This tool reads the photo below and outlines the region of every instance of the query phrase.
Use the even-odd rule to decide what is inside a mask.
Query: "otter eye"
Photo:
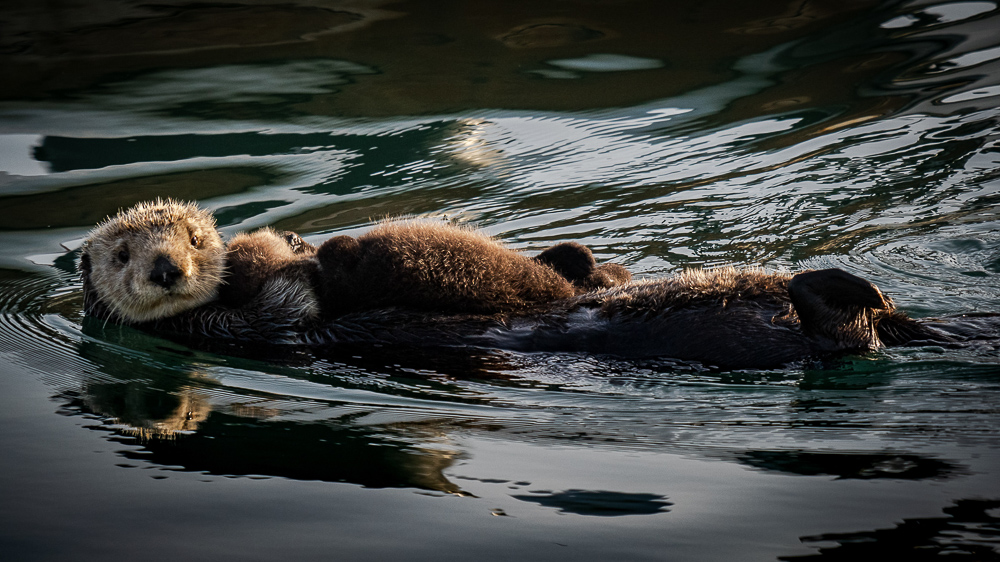
[[[201,242],[200,238],[196,235],[192,235],[191,239],[190,240],[191,245],[196,248],[200,246]]]
[[[129,253],[127,249],[121,249],[118,254],[118,260],[123,264],[128,263],[130,257]]]

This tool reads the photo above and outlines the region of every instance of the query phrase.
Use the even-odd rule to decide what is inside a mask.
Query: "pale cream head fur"
[[[153,202],[141,203],[106,220],[93,229],[83,247],[85,281],[112,313],[129,322],[143,322],[169,317],[209,302],[216,298],[225,267],[225,247],[217,231],[213,215],[191,203],[157,199]],[[168,266],[175,277],[169,285],[154,282],[151,276],[159,261]]]

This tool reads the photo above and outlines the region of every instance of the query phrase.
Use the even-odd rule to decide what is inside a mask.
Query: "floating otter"
[[[440,253],[452,250],[464,256],[450,272],[476,272],[475,258],[491,240],[465,235],[441,241],[428,241],[426,230],[386,224],[359,238],[335,237],[316,250],[291,234],[263,231],[236,239],[230,244],[235,274],[244,276],[249,289],[233,298],[242,305],[227,304],[225,298],[165,314],[136,314],[128,292],[153,292],[200,285],[183,277],[199,268],[164,264],[158,255],[144,254],[163,247],[158,237],[169,235],[176,251],[208,246],[204,240],[191,238],[191,216],[182,213],[176,225],[164,219],[171,213],[147,209],[153,224],[136,228],[129,213],[99,226],[84,247],[81,265],[87,313],[177,335],[299,345],[367,344],[432,346],[469,345],[525,351],[575,351],[636,358],[659,357],[696,361],[724,368],[772,368],[831,354],[872,351],[884,346],[930,342],[950,344],[978,337],[977,329],[997,323],[993,316],[983,324],[972,319],[940,324],[911,320],[872,284],[837,268],[789,275],[753,269],[692,270],[666,279],[631,282],[612,267],[602,269],[579,259],[582,252],[572,244],[553,247],[535,258],[513,259],[517,273],[507,281],[517,298],[484,289],[481,301],[465,296],[462,283],[491,288],[498,281],[424,273],[420,265],[449,268],[453,258]],[[544,279],[558,278],[542,291],[520,289],[517,274],[532,280],[532,264],[550,269]],[[331,314],[319,314],[314,287],[323,300],[345,295],[371,304],[365,309],[335,303]],[[139,248],[146,269],[120,273],[132,260],[115,258],[121,247]],[[254,270],[252,257],[259,249],[265,257],[262,270]],[[204,265],[207,280],[218,279],[218,269]],[[353,276],[372,286],[347,287]],[[587,291],[583,284],[592,282],[604,287]]]
[[[618,264],[597,264],[590,250],[575,242],[560,243],[531,258],[512,250],[485,234],[445,224],[404,221],[383,223],[359,237],[340,236],[329,239],[316,249],[293,232],[279,232],[266,228],[247,234],[238,234],[228,245],[226,281],[220,291],[220,302],[234,308],[248,304],[268,280],[278,277],[301,279],[316,290],[323,316],[328,318],[350,312],[390,306],[401,306],[437,312],[493,314],[523,311],[595,289],[627,283],[632,275]]]
[[[637,282],[630,285],[592,293],[562,303],[561,309],[547,315],[515,321],[508,330],[491,329],[483,338],[507,349],[584,351],[630,357],[665,357],[699,362],[726,368],[770,368],[832,353],[873,351],[885,345],[880,335],[890,325],[913,325],[913,331],[921,330],[918,324],[895,311],[894,304],[871,283],[838,269],[808,271],[794,275],[753,269],[722,268],[714,270],[689,270],[670,278]]]
[[[972,340],[998,340],[1000,315],[969,316],[943,321],[916,321],[904,315],[874,284],[837,268],[797,273],[769,273],[759,269],[728,268],[709,270],[689,270],[673,277],[638,281],[553,302],[544,311],[494,317],[479,315],[435,315],[404,309],[377,310],[345,315],[296,336],[298,343],[313,345],[348,343],[461,346],[466,345],[529,352],[580,352],[626,358],[663,358],[690,361],[728,369],[777,368],[810,360],[874,351],[886,346],[929,345],[963,346]]]
[[[778,368],[808,360],[874,351],[890,345],[936,345],[961,346],[978,339],[997,340],[1000,316],[965,317],[943,321],[916,321],[905,316],[871,283],[838,269],[802,272],[796,275],[727,268],[712,271],[692,270],[670,278],[640,281],[556,301],[540,310],[502,315],[432,313],[418,309],[396,307],[353,312],[306,326],[294,322],[302,302],[291,292],[265,287],[256,304],[245,309],[257,315],[251,318],[221,312],[211,304],[151,325],[153,329],[169,332],[181,338],[215,338],[321,347],[363,344],[424,347],[471,346],[527,352],[581,352],[627,358],[661,358],[690,361],[727,369]]]
[[[280,232],[267,227],[253,232],[237,234],[226,246],[226,271],[219,292],[219,303],[232,308],[243,307],[254,300],[266,285],[280,279],[284,285],[301,285],[300,290],[315,300],[315,288],[320,282],[319,269],[315,258],[316,248],[306,242],[294,232]],[[319,315],[320,303],[316,302],[305,308],[304,317],[309,318]]]
[[[621,266],[597,265],[588,249],[572,242],[558,245],[531,259],[478,232],[446,225],[411,222],[384,223],[358,239],[339,235],[317,248],[305,243],[297,234],[266,229],[236,236],[225,248],[210,214],[190,204],[159,200],[154,203],[140,204],[98,225],[83,246],[81,264],[87,313],[133,324],[167,319],[217,299],[216,314],[245,318],[264,318],[273,305],[267,298],[276,299],[279,307],[289,298],[299,303],[294,322],[301,324],[346,313],[388,306],[399,306],[450,313],[509,313],[522,311],[585,292],[588,288],[626,282],[632,277]]]
[[[512,250],[485,234],[444,224],[412,222],[387,222],[358,237],[338,236],[325,241],[316,253],[321,272],[319,286],[325,314],[329,317],[362,310],[395,306],[445,313],[497,314],[523,312],[600,287],[609,287],[630,281],[631,276],[623,267],[613,264],[597,265],[590,250],[576,243],[564,243],[549,248],[534,259]]]

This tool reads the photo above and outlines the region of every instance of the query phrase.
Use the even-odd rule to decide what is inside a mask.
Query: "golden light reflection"
[[[451,157],[463,165],[469,165],[484,168],[493,168],[507,164],[508,160],[504,152],[493,145],[488,138],[492,132],[491,127],[497,126],[490,121],[482,119],[463,119],[458,121],[456,134],[449,138],[446,145]]]
[[[193,386],[183,386],[170,393],[170,406],[164,410],[159,400],[150,400],[147,394],[127,385],[96,385],[87,389],[86,400],[88,407],[95,412],[111,417],[122,433],[145,440],[174,438],[177,434],[194,432],[207,419],[213,408],[206,394],[200,388]]]

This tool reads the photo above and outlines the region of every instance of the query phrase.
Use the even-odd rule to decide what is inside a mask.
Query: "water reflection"
[[[253,420],[243,416],[214,413],[201,423],[197,434],[177,435],[171,440],[157,439],[142,441],[139,447],[121,452],[126,459],[155,464],[170,469],[225,476],[264,476],[332,482],[343,482],[378,488],[390,487],[413,488],[449,493],[462,493],[459,487],[445,477],[442,472],[455,463],[456,451],[413,446],[378,431],[367,431],[355,426],[338,427],[330,424]]]
[[[223,226],[247,228],[267,223],[307,234],[362,226],[370,219],[391,215],[443,212],[470,218],[490,217],[509,232],[546,230],[524,238],[539,246],[551,240],[574,238],[589,244],[602,256],[611,248],[641,273],[698,264],[767,263],[785,267],[813,255],[864,251],[867,243],[879,252],[916,228],[932,231],[944,220],[956,223],[975,222],[992,208],[994,155],[991,149],[995,111],[946,118],[890,119],[832,132],[788,148],[768,146],[771,138],[799,126],[797,117],[744,125],[691,139],[645,136],[640,132],[648,125],[683,118],[684,111],[658,111],[607,120],[498,116],[471,126],[462,122],[432,122],[387,136],[350,133],[183,135],[96,140],[46,136],[37,153],[57,170],[77,170],[98,184],[8,198],[4,221],[19,227],[74,226],[80,229],[147,194],[213,197]],[[71,220],[25,212],[37,206],[65,213],[44,202],[70,196],[88,211]],[[268,186],[271,202],[264,207],[248,190]],[[107,175],[128,177],[143,168],[142,177],[109,182]],[[758,152],[733,151],[734,144],[769,149]],[[851,177],[850,182],[827,182],[822,177]],[[867,198],[850,196],[867,185]],[[141,162],[158,153],[156,165]],[[126,196],[126,186],[139,190]],[[558,149],[557,161],[547,155]]]
[[[958,2],[934,4],[921,6],[917,2],[913,11],[905,15],[894,18],[882,24],[882,28],[895,29],[911,27],[918,25],[928,27],[935,25],[955,22],[967,19],[996,10],[997,6],[994,2],[982,1]]]
[[[295,404],[295,400],[249,389],[240,393],[218,392],[223,384],[208,371],[170,365],[165,354],[125,353],[112,345],[84,342],[79,353],[99,367],[102,376],[83,381],[80,391],[64,391],[64,414],[95,414],[108,421],[92,428],[121,434],[115,441],[139,446],[119,453],[127,458],[169,468],[225,476],[271,476],[295,479],[353,483],[371,487],[412,487],[450,493],[462,491],[442,474],[459,456],[433,421],[384,424],[361,421],[372,413],[369,409],[329,404]],[[318,409],[321,420],[288,419],[305,416]]]
[[[798,536],[821,556],[960,554],[988,559],[997,506],[993,499],[963,500],[936,519],[941,498],[995,498],[998,344],[898,349],[792,370],[726,373],[670,361],[629,362],[582,355],[339,348],[313,351],[185,345],[83,319],[73,251],[92,224],[121,207],[159,195],[199,200],[217,214],[225,234],[266,224],[301,232],[312,241],[363,231],[373,218],[414,214],[474,223],[529,252],[571,238],[642,275],[660,275],[691,265],[756,264],[792,269],[840,266],[875,282],[917,317],[998,311],[1000,269],[997,4],[993,1],[921,2],[606,2],[543,0],[527,8],[506,2],[454,3],[372,2],[134,5],[130,3],[14,4],[0,8],[0,63],[9,79],[0,86],[0,368],[11,417],[7,488],[62,481],[68,490],[42,499],[13,494],[6,526],[11,536],[47,530],[33,546],[99,512],[82,491],[101,489],[116,529],[130,524],[137,492],[144,514],[157,518],[166,498],[205,510],[169,511],[199,552],[219,538],[196,534],[234,516],[222,508],[264,495],[285,506],[323,504],[299,521],[322,521],[322,532],[284,520],[240,519],[240,531],[298,547],[317,537],[368,548],[391,527],[400,553],[428,543],[442,560],[457,540],[498,549],[516,543],[519,558],[543,557],[561,533],[596,547],[577,556],[597,559],[625,541],[638,556],[717,559],[789,551]],[[20,417],[16,376],[36,376],[64,414]],[[845,529],[866,515],[899,528],[813,536],[817,529]],[[354,490],[360,486],[416,489],[436,495],[480,494],[430,503],[406,490]],[[151,468],[156,488],[115,464]],[[995,334],[998,325],[984,316],[965,324]],[[54,439],[44,431],[52,417],[67,424]],[[194,473],[218,476],[194,493]],[[117,545],[102,528],[86,540]],[[440,524],[412,525],[415,511]],[[173,537],[155,521],[143,530]],[[351,535],[367,519],[380,525]],[[606,516],[667,513],[663,518]],[[104,552],[72,546],[74,555]]]
[[[996,549],[996,543],[1000,533],[1000,500],[961,499],[956,501],[954,505],[943,510],[947,516],[907,519],[894,528],[850,533],[835,533],[803,537],[802,542],[819,550],[816,554],[803,556],[781,556],[778,560],[814,560],[831,561],[902,557],[908,560],[937,560],[948,558],[989,561],[1000,559]]]
[[[801,451],[755,451],[751,450],[739,455],[740,462],[756,468],[802,475],[827,475],[834,476],[838,479],[866,479],[887,478],[912,480],[945,478],[961,472],[961,468],[950,462],[909,454],[871,453],[824,453]]]
[[[338,60],[378,71],[339,91],[318,93],[310,99],[297,100],[299,109],[314,115],[394,115],[442,113],[457,109],[499,107],[559,110],[623,106],[672,95],[727,78],[728,70],[713,62],[762,51],[806,37],[810,32],[843,24],[876,4],[867,1],[847,6],[823,0],[805,3],[770,0],[742,8],[727,3],[634,1],[627,4],[549,0],[533,3],[530,10],[495,1],[479,2],[476,17],[467,17],[461,5],[451,2],[423,5],[413,2],[335,2],[317,6],[291,4],[214,6],[178,2],[138,7],[123,3],[101,3],[101,9],[88,9],[88,2],[51,11],[24,9],[2,11],[6,32],[0,47],[11,55],[12,74],[20,77],[17,83],[5,85],[8,97],[30,97],[40,92],[105,83],[124,73],[167,65],[181,69],[290,60]],[[631,59],[668,61],[663,68],[605,73],[582,80],[546,80],[525,69],[543,69],[549,61],[585,59],[603,53]],[[42,56],[51,72],[43,72],[34,62]],[[212,23],[220,17],[229,23],[222,28]],[[212,92],[225,91],[220,82]],[[217,81],[210,75],[205,88]]]
[[[352,62],[330,59],[311,59],[286,61],[260,65],[226,65],[203,68],[156,71],[122,82],[103,83],[90,97],[90,103],[98,106],[117,105],[122,109],[143,112],[153,110],[164,117],[244,120],[281,120],[309,115],[296,107],[317,95],[334,93],[358,75],[373,74],[375,70]]]
[[[133,434],[145,440],[157,438],[175,438],[180,434],[194,433],[209,416],[212,410],[209,398],[202,388],[203,381],[196,385],[181,384],[181,386],[165,390],[149,387],[150,380],[142,378],[137,380],[114,383],[94,383],[86,385],[83,391],[83,403],[86,412],[96,414],[113,419],[126,434]]]
[[[524,501],[537,503],[544,506],[557,509],[561,512],[582,515],[608,517],[630,515],[647,515],[668,512],[672,503],[662,496],[653,494],[571,489],[559,492],[534,492],[530,495],[515,495],[514,498]]]

